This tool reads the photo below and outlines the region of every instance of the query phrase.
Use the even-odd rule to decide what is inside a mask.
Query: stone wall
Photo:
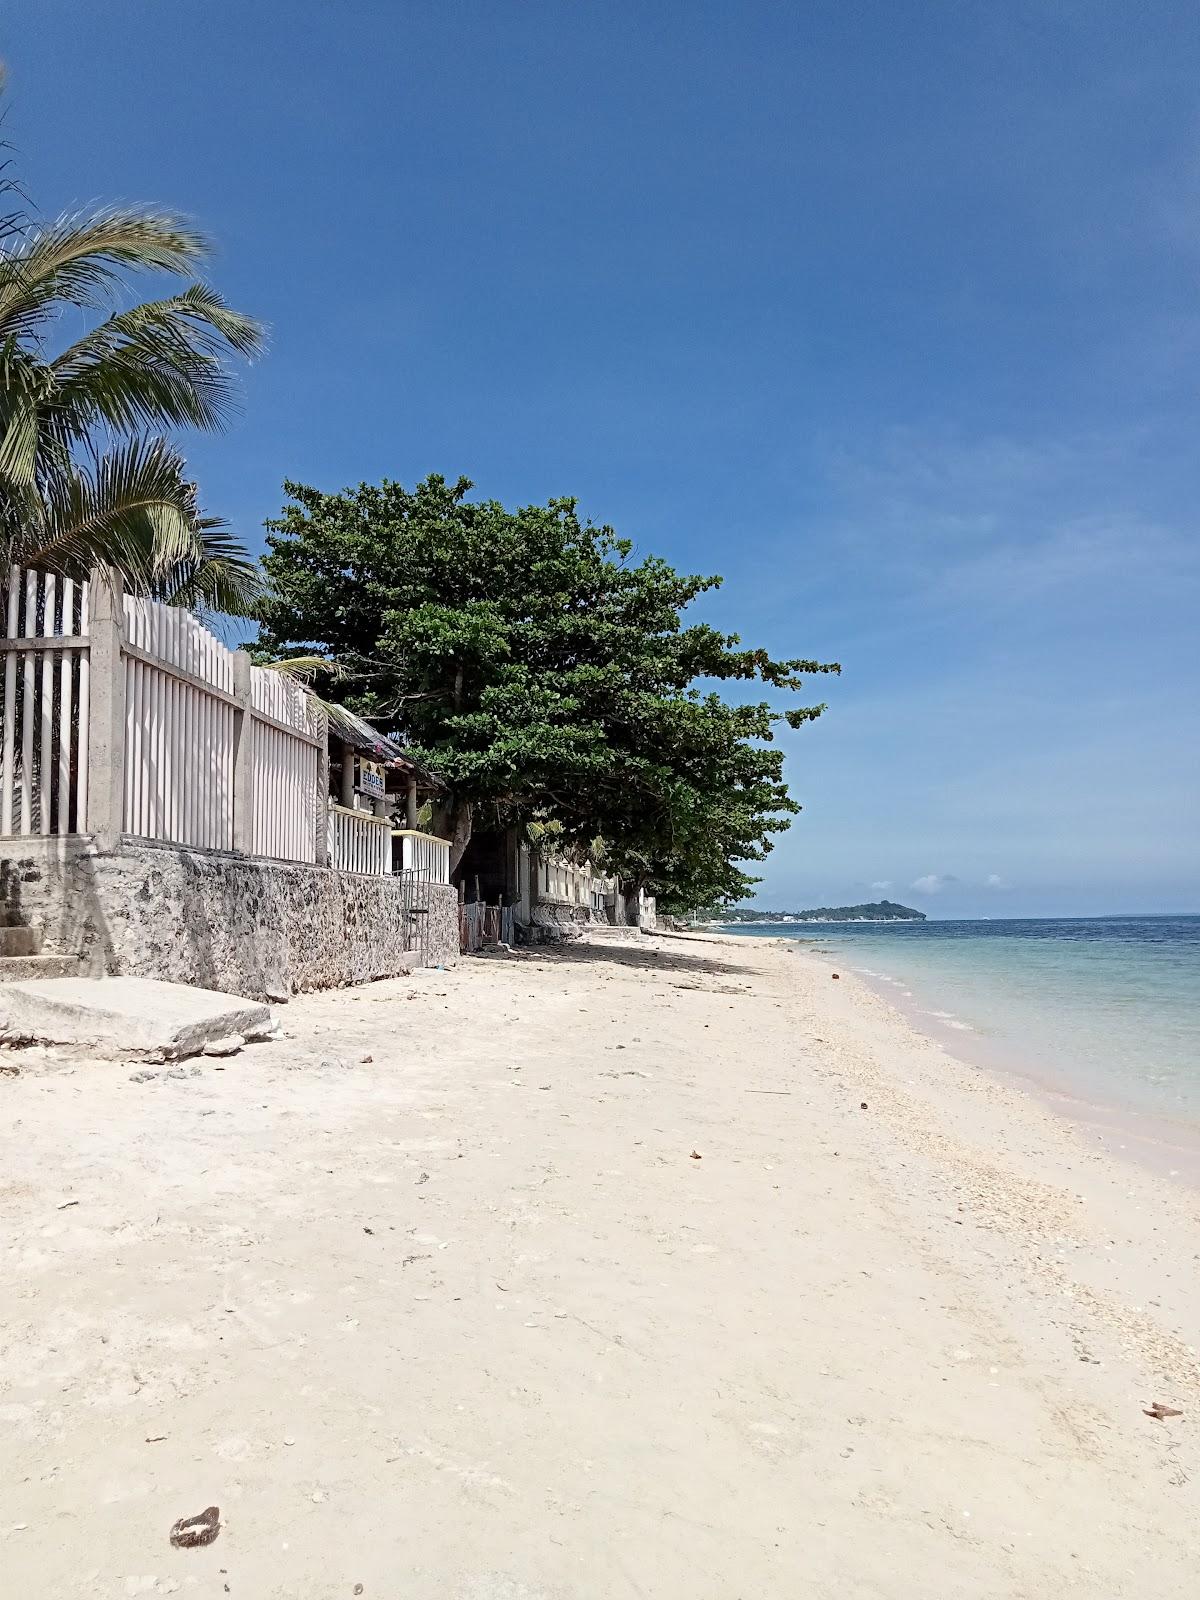
[[[446,885],[414,885],[403,877],[369,877],[320,868],[126,840],[115,854],[100,854],[89,839],[30,839],[0,842],[0,895],[29,925],[42,927],[47,952],[81,955],[86,971],[145,976],[199,985],[258,999],[281,998],[292,992],[365,982],[420,965],[448,964],[459,957],[456,890]]]

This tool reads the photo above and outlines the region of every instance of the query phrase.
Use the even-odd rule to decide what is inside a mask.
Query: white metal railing
[[[0,766],[0,835],[52,835],[86,831],[89,720],[88,585],[13,566],[2,585],[3,733]]]
[[[432,883],[450,884],[450,841],[415,830],[403,829],[393,831],[393,836],[401,840],[401,853],[400,868]]]
[[[328,845],[329,865],[340,870],[372,875],[386,875],[391,873],[391,824],[389,819],[330,803],[328,818]]]

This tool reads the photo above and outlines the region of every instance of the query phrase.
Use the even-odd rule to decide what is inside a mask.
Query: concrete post
[[[254,854],[254,832],[255,810],[253,743],[253,720],[251,712],[251,659],[245,651],[236,651],[233,656],[233,692],[236,703],[234,715],[233,832],[233,849],[248,855]]]
[[[417,781],[416,777],[410,775],[407,780],[406,801],[406,827],[411,830],[417,830],[419,806],[418,802]]]
[[[341,805],[348,809],[354,809],[354,749],[350,744],[343,741],[342,746],[341,796]]]
[[[534,846],[530,846],[528,850],[528,876],[530,912],[542,900],[542,861],[540,851]]]
[[[315,845],[315,863],[319,866],[329,865],[328,833],[329,775],[328,738],[328,718],[323,712],[319,718],[316,785],[317,789],[314,811]]]
[[[532,901],[532,859],[529,847],[521,843],[518,847],[517,877],[520,919],[523,924],[528,925],[531,919]]]
[[[119,849],[123,824],[124,789],[125,677],[121,654],[123,630],[123,579],[117,571],[98,567],[91,572],[88,627],[90,667],[87,825],[100,851],[110,853]]]

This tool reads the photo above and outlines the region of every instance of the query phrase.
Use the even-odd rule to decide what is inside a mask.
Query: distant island
[[[837,907],[825,907],[793,912],[762,911],[751,908],[738,908],[723,914],[718,920],[724,923],[882,922],[925,921],[925,913],[885,899],[879,902]]]

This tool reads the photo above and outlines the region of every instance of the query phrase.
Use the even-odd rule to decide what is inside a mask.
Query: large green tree
[[[404,738],[451,786],[446,818],[457,862],[475,824],[555,818],[565,844],[583,847],[600,836],[613,866],[676,909],[739,898],[752,882],[738,864],[761,859],[796,808],[783,783],[782,754],[771,742],[781,720],[795,728],[820,714],[819,704],[778,711],[765,701],[729,703],[705,683],[754,680],[787,693],[800,689],[802,675],[839,670],[812,660],[776,660],[704,624],[684,625],[681,613],[719,578],[682,575],[656,557],[634,562],[630,542],[581,520],[572,499],[510,511],[494,501],[471,501],[469,482],[432,476],[410,491],[393,481],[330,495],[296,482],[285,485],[290,502],[270,527],[260,645],[273,656],[319,652],[339,663],[322,690]]]
[[[248,608],[257,590],[257,569],[221,520],[205,515],[173,435],[178,428],[220,428],[233,397],[230,357],[252,355],[262,341],[258,323],[228,307],[214,290],[194,277],[210,255],[204,236],[174,216],[142,208],[114,208],[40,222],[25,216],[22,197],[6,168],[0,179],[0,571],[15,563],[82,577],[96,562],[118,567],[130,587],[172,601],[238,612]],[[138,303],[129,293],[135,275],[167,273],[192,279],[167,295]],[[70,325],[75,336],[55,347],[58,331]]]

